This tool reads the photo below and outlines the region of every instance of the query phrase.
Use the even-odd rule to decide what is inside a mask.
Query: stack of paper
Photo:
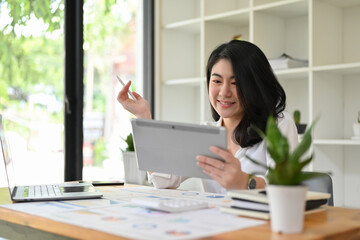
[[[274,70],[292,68],[303,67],[307,67],[308,65],[308,60],[297,59],[290,56],[284,53],[280,57],[272,59],[269,59],[269,62],[271,66]]]
[[[224,212],[242,216],[252,217],[256,218],[265,219],[270,219],[270,215],[268,198],[264,189],[256,189],[252,190],[238,190],[228,191],[227,195],[229,195],[233,200],[230,207],[221,207],[221,211]],[[306,214],[320,211],[324,210],[319,206],[326,204],[331,195],[327,193],[313,192],[308,191],[306,198]]]

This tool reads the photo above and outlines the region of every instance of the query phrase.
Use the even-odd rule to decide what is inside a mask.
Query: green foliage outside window
[[[63,32],[64,26],[64,2],[60,0],[39,0],[35,1],[25,0],[0,0],[0,6],[1,16],[10,16],[0,23],[0,110],[11,107],[21,111],[21,104],[26,102],[29,93],[44,92],[54,96],[63,103],[64,79],[64,36]],[[131,29],[136,28],[135,17],[136,7],[131,5],[131,1],[101,0],[103,1],[84,1],[84,6],[87,10],[88,14],[84,16],[84,35],[85,67],[87,59],[86,55],[91,54],[97,63],[96,70],[100,77],[100,81],[95,82],[97,90],[94,96],[95,109],[103,112],[106,108],[106,88],[108,79],[101,79],[101,76],[108,76],[108,62],[104,61],[104,57],[116,51],[128,42],[134,40],[130,37]],[[42,31],[29,32],[25,31],[20,32],[19,29],[24,29],[32,21],[43,21]],[[125,9],[133,14],[128,17],[129,21],[123,19],[126,14],[114,14],[114,7]],[[54,121],[63,119],[62,109],[54,117]]]
[[[61,20],[63,17],[62,2],[50,0],[33,1],[23,0],[0,0],[0,8],[2,20],[0,28],[0,110],[8,108],[18,112],[25,112],[27,108],[26,105],[29,97],[29,93],[46,93],[55,96],[60,102],[63,97],[63,34],[61,28]],[[42,28],[35,31],[30,31],[29,25],[33,22],[38,22],[43,21]],[[58,114],[49,119],[56,122],[63,117],[62,111],[54,114]]]
[[[106,145],[104,139],[105,138],[101,138],[95,142],[94,147],[94,161],[93,165],[96,166],[102,166],[102,162],[106,159]]]
[[[51,123],[64,123],[63,103],[64,99],[64,0],[0,0],[0,112],[4,112],[8,109],[12,113],[27,121],[47,120]],[[134,46],[134,29],[136,29],[136,12],[137,8],[136,1],[130,0],[84,0],[84,84],[84,99],[86,92],[87,72],[89,58],[94,62],[93,70],[94,76],[91,111],[104,114],[107,110],[107,103],[111,81],[112,64],[111,59],[116,59],[120,53],[130,46]],[[55,98],[60,107],[50,112],[47,106],[36,103],[32,105],[29,100],[33,94],[44,94]],[[106,141],[102,138],[94,141],[94,165],[101,166],[102,162],[106,157]],[[32,22],[42,22],[41,27],[28,32],[24,29]],[[135,76],[135,70],[130,70],[126,68],[123,74]],[[135,77],[133,79],[132,90],[136,91]]]

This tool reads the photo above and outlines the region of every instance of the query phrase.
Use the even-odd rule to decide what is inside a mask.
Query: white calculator
[[[147,197],[141,197],[137,198],[133,198],[131,201],[132,203],[143,206],[147,208],[174,213],[194,210],[207,208],[208,207],[208,203],[207,202],[185,199],[173,199],[167,198]]]

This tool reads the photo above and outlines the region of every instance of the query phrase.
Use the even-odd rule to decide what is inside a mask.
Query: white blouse
[[[240,162],[242,171],[249,174],[253,173],[265,175],[265,169],[260,166],[253,163],[245,156],[247,155],[258,161],[263,163],[271,167],[274,163],[266,149],[265,141],[262,141],[252,146],[244,148],[240,148],[234,155]],[[287,137],[291,150],[294,150],[298,143],[298,138],[296,126],[292,118],[288,112],[284,111],[281,118],[280,116],[277,120],[277,124],[279,128],[283,135]],[[158,173],[154,172],[154,173],[148,175],[149,182],[153,184],[156,188],[177,188],[187,177],[178,176],[174,175]],[[203,185],[203,189],[207,192],[220,193],[225,193],[227,190],[214,180],[208,179],[201,179]],[[222,118],[220,118],[218,122],[206,122],[205,125],[221,126],[222,122]]]

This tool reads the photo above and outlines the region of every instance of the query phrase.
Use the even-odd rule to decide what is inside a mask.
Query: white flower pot
[[[144,184],[146,180],[146,172],[138,169],[138,165],[136,156],[135,152],[123,152],[124,171],[125,177],[125,183],[142,184]]]
[[[306,194],[307,190],[307,186],[291,186],[271,185],[267,185],[267,195],[268,193],[271,221],[271,225],[272,231],[276,232],[280,232],[284,234],[297,233],[302,232],[303,228]]]
[[[360,123],[353,123],[353,130],[354,136],[355,138],[359,138],[360,140]]]

